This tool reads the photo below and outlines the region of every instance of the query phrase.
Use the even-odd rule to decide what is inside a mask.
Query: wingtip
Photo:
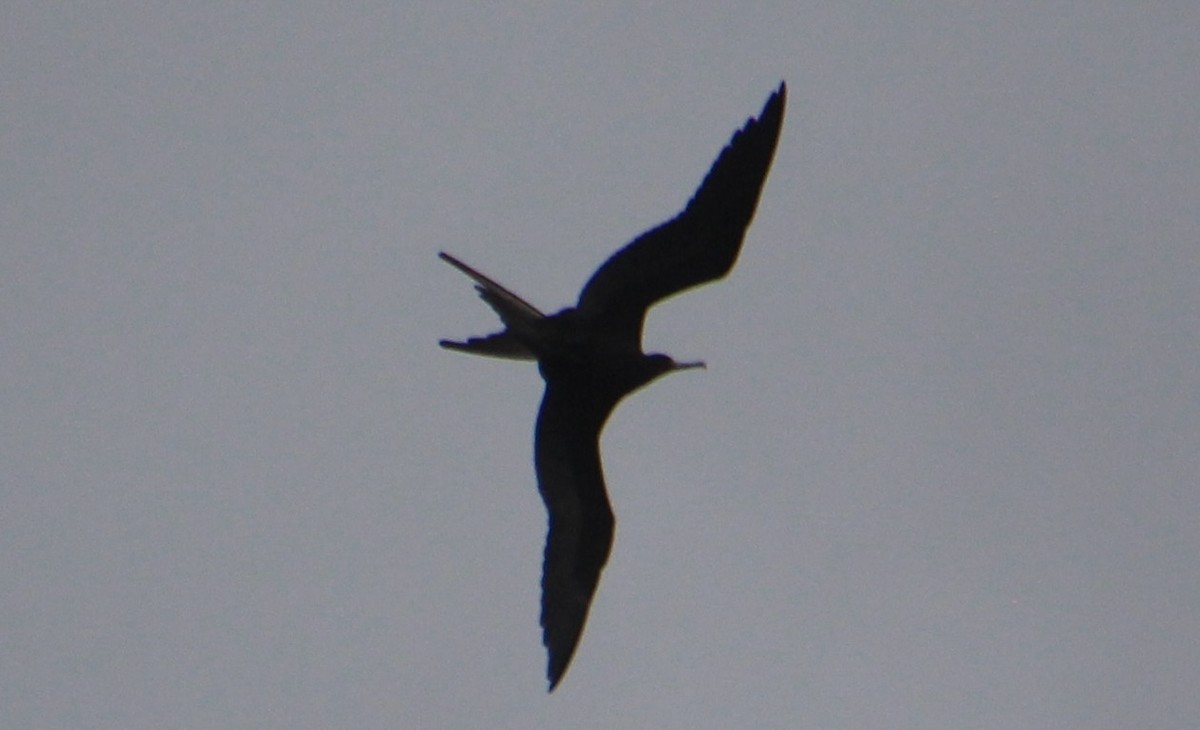
[[[566,674],[569,663],[569,657],[567,663],[556,664],[553,658],[550,658],[547,665],[547,683],[548,681],[547,693],[552,693],[561,683]]]
[[[552,693],[560,683],[565,675],[570,659],[569,654],[566,661],[563,661],[561,655],[555,653],[547,642],[548,637],[545,633],[543,636],[543,643],[547,649],[546,677],[547,681],[547,692]]]
[[[781,80],[778,87],[772,94],[764,108],[764,113],[760,116],[765,116],[768,109],[773,105],[777,104],[781,108],[786,104],[787,90],[787,86],[785,81]]]

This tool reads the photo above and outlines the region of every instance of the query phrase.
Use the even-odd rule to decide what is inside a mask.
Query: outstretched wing
[[[580,639],[592,599],[612,544],[614,528],[614,518],[607,498],[599,456],[599,434],[607,413],[600,413],[587,393],[572,385],[548,381],[537,421],[535,439],[535,464],[539,489],[549,515],[549,525],[543,565],[541,624],[543,628],[543,642],[547,649],[549,689],[553,690],[564,674]]]
[[[778,141],[786,99],[786,86],[782,83],[765,104],[757,120],[752,117],[721,152],[694,196],[678,216],[643,234],[609,258],[584,285],[576,308],[609,332],[639,342],[645,311],[658,300],[702,283],[721,278],[729,272],[736,260],[746,231],[753,216]]]

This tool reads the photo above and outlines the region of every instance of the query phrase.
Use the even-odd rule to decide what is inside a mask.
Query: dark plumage
[[[645,233],[610,257],[585,284],[576,306],[548,316],[497,283],[448,254],[439,256],[473,279],[480,296],[496,311],[505,326],[501,332],[461,342],[442,340],[442,347],[476,354],[537,361],[546,386],[536,425],[534,459],[539,488],[550,518],[545,552],[541,625],[549,656],[548,675],[551,691],[560,682],[579,641],[594,592],[612,544],[614,518],[607,497],[599,454],[599,435],[612,410],[624,396],[664,374],[704,363],[678,363],[663,354],[644,354],[640,343],[646,310],[660,300],[687,289],[725,276],[733,266],[753,215],[776,147],[784,113],[786,87],[782,83],[767,101],[758,119],[749,119],[720,154],[698,190],[681,214]]]

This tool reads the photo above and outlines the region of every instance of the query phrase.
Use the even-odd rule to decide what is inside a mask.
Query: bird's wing
[[[606,494],[599,454],[599,435],[606,413],[599,413],[584,390],[569,384],[548,382],[537,420],[535,440],[535,463],[540,491],[549,515],[549,525],[543,565],[541,622],[543,629],[543,642],[548,652],[548,676],[551,691],[562,678],[578,644],[601,571],[607,560],[613,539],[614,519]]]
[[[680,215],[643,234],[609,258],[584,285],[576,308],[599,325],[623,337],[634,337],[638,342],[646,310],[658,300],[702,283],[721,278],[729,272],[737,258],[746,231],[753,216],[779,138],[786,98],[786,87],[783,83],[768,99],[757,119],[750,118],[721,152],[695,194]]]

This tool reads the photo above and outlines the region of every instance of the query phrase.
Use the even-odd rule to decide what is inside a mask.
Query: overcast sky
[[[8,3],[0,27],[0,618],[0,723],[9,728],[807,728],[1022,729],[1195,728],[1200,684],[1200,10],[1192,3],[836,3],[591,3],[373,3],[335,11],[320,3]],[[680,210],[722,146],[783,78],[791,94],[782,139],[756,218],[732,276],[652,310],[645,345],[710,367],[665,378],[621,405],[603,436],[603,457],[618,533],[581,646],[560,689],[547,696],[537,611],[545,515],[534,483],[530,440],[542,386],[535,367],[441,351],[436,340],[492,332],[498,323],[461,275],[435,257],[445,248],[550,312],[573,302],[583,281],[616,247]]]

